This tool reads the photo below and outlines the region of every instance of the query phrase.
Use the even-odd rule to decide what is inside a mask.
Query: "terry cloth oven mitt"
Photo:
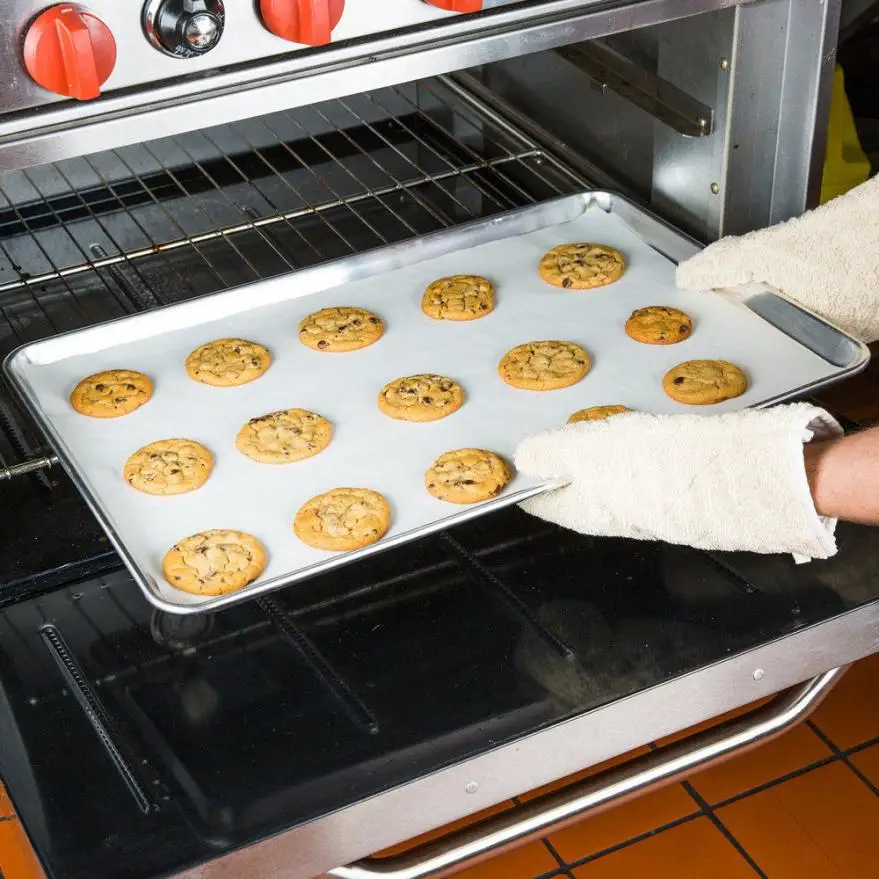
[[[819,517],[811,497],[803,455],[803,443],[842,435],[839,424],[821,409],[801,402],[768,410],[750,410],[714,416],[683,415],[619,414],[602,421],[577,423],[529,437],[519,447],[514,460],[519,472],[539,479],[568,480],[562,488],[532,498],[520,504],[526,512],[584,534],[664,541],[708,550],[795,554],[798,561],[834,556],[836,521]]]
[[[879,341],[879,179],[878,175],[847,193],[800,217],[763,230],[721,239],[679,266],[677,270],[677,285],[686,290],[704,290],[733,287],[748,283],[762,283],[774,288],[864,342]]]

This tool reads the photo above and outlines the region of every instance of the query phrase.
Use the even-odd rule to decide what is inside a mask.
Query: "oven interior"
[[[0,766],[37,848],[54,877],[148,877],[204,860],[568,718],[874,600],[876,588],[857,576],[849,559],[877,553],[858,528],[842,530],[848,553],[820,568],[795,569],[789,561],[717,556],[652,545],[577,537],[510,509],[219,614],[179,619],[150,611],[81,500],[8,390],[0,396],[0,465],[3,544],[0,571],[0,719],[11,734],[0,740]],[[0,355],[39,338],[282,273],[591,187],[622,189],[703,238],[723,229],[703,157],[723,155],[719,40],[733,26],[731,9],[701,17],[710,39],[687,61],[704,71],[690,92],[659,88],[669,44],[687,39],[680,22],[558,52],[543,53],[181,135],[0,174]],[[701,158],[687,185],[668,177],[669,161],[691,171]],[[629,70],[628,91],[607,71]],[[83,811],[82,790],[100,792]]]

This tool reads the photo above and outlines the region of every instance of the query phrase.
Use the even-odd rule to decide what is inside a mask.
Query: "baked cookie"
[[[499,363],[498,371],[505,382],[517,388],[542,391],[565,388],[578,382],[590,371],[591,363],[588,353],[578,344],[567,341],[539,341],[520,345],[507,352]]]
[[[578,290],[592,289],[610,284],[618,280],[625,271],[625,258],[618,250],[604,245],[592,243],[575,243],[557,246],[544,255],[540,262],[539,271],[542,278],[554,286]]]
[[[195,380],[214,387],[230,387],[244,385],[261,377],[269,367],[272,361],[270,352],[263,345],[237,338],[225,338],[209,342],[194,350],[186,359],[185,367],[189,376]]]
[[[355,307],[333,307],[323,309],[308,316],[299,325],[299,339],[307,346],[315,350],[327,352],[346,352],[361,349],[373,344],[384,334],[384,324],[382,319],[373,313],[364,309]]]
[[[583,422],[604,420],[615,415],[621,414],[632,411],[628,407],[620,405],[606,405],[586,408],[579,410],[570,416],[567,423],[571,424]]]
[[[328,446],[332,437],[332,426],[330,422],[318,414],[302,409],[288,409],[274,412],[252,419],[240,429],[236,439],[236,446],[238,450],[255,461],[267,464],[284,464],[304,459],[318,454]]]
[[[425,474],[425,485],[429,493],[438,499],[458,504],[470,504],[496,497],[510,481],[512,477],[510,469],[504,460],[494,452],[470,448],[446,452],[435,461]]]
[[[153,442],[133,453],[126,462],[123,469],[123,479],[136,490],[152,495],[165,496],[181,494],[197,490],[208,480],[213,467],[213,456],[207,448],[198,442],[187,439],[168,439]]]
[[[390,524],[390,508],[384,497],[375,491],[359,488],[337,488],[315,497],[302,506],[296,515],[293,525],[295,535],[306,544],[315,548],[334,551],[351,551],[376,542],[386,534]]]
[[[748,379],[744,372],[734,364],[721,360],[691,360],[677,365],[667,372],[663,380],[663,387],[668,396],[680,403],[695,405],[715,404],[741,395],[748,389]]]
[[[645,344],[666,345],[678,343],[689,337],[692,332],[692,320],[688,315],[678,309],[664,306],[650,306],[635,310],[626,322],[625,331],[634,340]]]
[[[491,281],[481,276],[467,275],[456,275],[439,279],[430,284],[422,297],[422,309],[426,315],[436,320],[469,321],[485,316],[493,310],[495,289]]]
[[[243,588],[261,575],[265,568],[267,559],[265,550],[259,540],[247,533],[234,530],[209,530],[185,538],[173,546],[163,558],[163,574],[169,583],[180,590],[199,595],[218,596]]]
[[[386,384],[378,395],[378,406],[383,413],[394,419],[416,422],[428,422],[438,420],[452,414],[462,406],[464,401],[464,392],[460,385],[446,377],[429,374],[421,374],[400,378]]]
[[[74,409],[84,415],[99,418],[111,418],[123,416],[131,413],[149,401],[153,394],[153,384],[147,376],[139,372],[123,369],[116,369],[101,372],[91,375],[79,382],[70,395],[70,402]]]

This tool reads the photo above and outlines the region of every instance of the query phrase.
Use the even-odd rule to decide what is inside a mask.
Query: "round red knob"
[[[99,96],[101,85],[108,79],[114,68],[116,60],[116,45],[111,31],[100,19],[86,9],[77,5],[65,3],[45,9],[31,24],[24,39],[24,60],[27,71],[38,84],[49,91],[81,100],[89,100]]]
[[[483,10],[483,0],[426,0],[427,3],[446,10],[464,13],[477,12]]]
[[[263,22],[267,29],[276,35],[286,40],[304,45],[317,46],[324,45],[330,42],[333,29],[339,21],[344,10],[345,0],[260,0],[260,10]]]

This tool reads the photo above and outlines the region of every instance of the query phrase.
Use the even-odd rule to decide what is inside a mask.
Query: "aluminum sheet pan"
[[[500,498],[465,509],[433,499],[423,488],[423,472],[442,451],[469,446],[490,448],[509,458],[524,435],[563,424],[573,411],[589,405],[621,403],[638,410],[660,412],[689,411],[665,396],[660,383],[665,370],[683,360],[705,357],[730,359],[748,371],[752,383],[745,396],[711,408],[712,413],[776,402],[825,385],[865,366],[869,356],[865,347],[791,303],[759,288],[729,295],[678,292],[674,285],[674,263],[697,251],[697,244],[618,196],[587,192],[303,271],[26,345],[7,357],[5,369],[150,602],[171,614],[212,610],[268,592],[551,488],[517,476]],[[210,528],[236,528],[258,536],[271,556],[262,578],[244,590],[218,598],[193,596],[170,587],[161,576],[162,555],[181,537]],[[383,493],[392,506],[393,524],[385,540],[358,551],[336,555],[306,547],[291,532],[293,516],[304,501],[335,486],[364,486]],[[288,406],[319,411],[336,425],[333,442],[323,454],[286,466],[259,465],[237,452],[233,440],[247,419]],[[131,489],[120,476],[127,455],[152,440],[183,436],[203,442],[216,455],[213,476],[200,491],[170,498],[150,497]],[[571,388],[539,394],[507,387],[497,373],[498,360],[514,344],[541,339],[570,339],[585,346],[595,362],[589,376]],[[591,239],[617,247],[627,256],[628,270],[619,282],[593,292],[556,290],[541,280],[535,267],[543,253],[559,243]],[[414,424],[390,420],[377,410],[376,394],[389,379],[420,372],[442,373],[462,383],[468,400],[460,411],[438,423]],[[207,340],[238,335],[269,346],[275,361],[262,379],[239,388],[215,389],[190,380],[182,367],[188,352]],[[332,355],[309,350],[297,340],[297,324],[307,313],[330,305],[358,305],[373,309],[387,321],[386,334],[377,344],[358,352]],[[87,419],[69,407],[69,392],[84,375],[118,366],[144,371],[155,381],[155,398],[131,415],[114,420]],[[466,323],[432,321],[420,311],[420,297],[429,281],[458,272],[491,277],[498,289],[497,310],[483,319]],[[693,317],[696,331],[685,343],[666,347],[637,344],[624,334],[623,323],[634,308],[653,304],[677,305]]]

